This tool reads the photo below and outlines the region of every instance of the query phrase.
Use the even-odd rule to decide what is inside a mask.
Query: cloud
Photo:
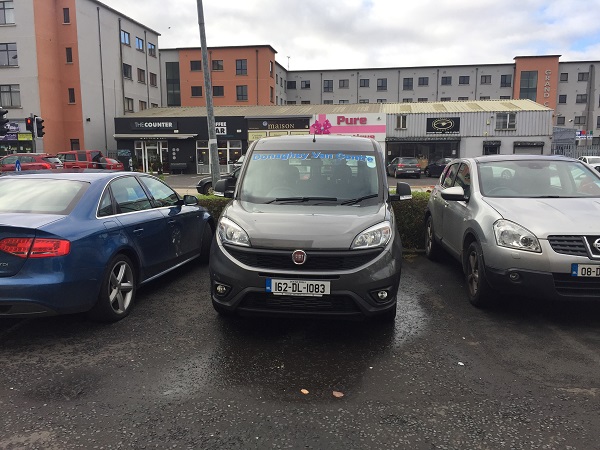
[[[570,10],[564,1],[550,0],[507,0],[500,2],[493,0],[473,0],[400,2],[396,0],[306,0],[299,2],[276,0],[203,1],[207,46],[270,45],[278,52],[277,61],[286,68],[290,56],[290,70],[305,70],[508,63],[516,56],[551,54],[561,54],[561,61],[597,60],[600,40],[600,0],[588,0],[584,9]],[[166,8],[164,0],[145,0],[141,9],[138,2],[124,2],[120,0],[101,0],[106,4],[161,34],[159,48],[200,47],[200,40],[196,0],[178,0],[175,7]]]

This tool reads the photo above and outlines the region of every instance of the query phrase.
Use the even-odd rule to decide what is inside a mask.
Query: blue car
[[[150,175],[131,172],[83,171],[70,173],[45,171],[0,176],[0,317],[28,317],[86,312],[92,319],[111,322],[120,320],[128,315],[134,303],[137,289],[144,284],[195,259],[206,262],[213,238],[215,226],[213,218],[194,196],[180,196],[161,180]]]

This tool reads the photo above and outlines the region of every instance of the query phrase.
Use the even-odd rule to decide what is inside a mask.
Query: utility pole
[[[205,27],[202,0],[197,0],[198,20],[199,25],[202,54],[202,63],[204,75],[205,95],[206,101],[209,143],[209,152],[212,180],[212,186],[214,187],[220,178],[219,160],[216,133],[216,126],[213,105],[213,96],[208,57],[208,52],[206,42]]]

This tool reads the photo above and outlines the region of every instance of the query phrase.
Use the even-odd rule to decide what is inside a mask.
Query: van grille
[[[319,250],[306,251],[307,255],[306,262],[300,266],[293,263],[291,250],[271,250],[234,247],[230,245],[225,245],[227,252],[233,257],[242,263],[249,266],[263,269],[282,270],[305,271],[322,271],[345,270],[353,269],[359,267],[368,263],[377,257],[383,251],[380,248],[367,250],[339,251],[317,251]]]
[[[320,297],[281,296],[264,293],[255,292],[249,294],[244,298],[239,306],[240,309],[257,310],[282,311],[313,312],[346,312],[351,313],[360,311],[351,297],[342,295],[331,295]]]

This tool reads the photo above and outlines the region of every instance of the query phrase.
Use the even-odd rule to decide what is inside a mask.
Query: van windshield
[[[291,202],[298,201],[314,204],[327,204],[347,202],[349,200],[367,197],[364,201],[372,201],[379,196],[379,172],[377,168],[379,161],[374,152],[348,152],[282,151],[264,150],[253,152],[242,180],[240,191],[240,200],[255,203]]]

